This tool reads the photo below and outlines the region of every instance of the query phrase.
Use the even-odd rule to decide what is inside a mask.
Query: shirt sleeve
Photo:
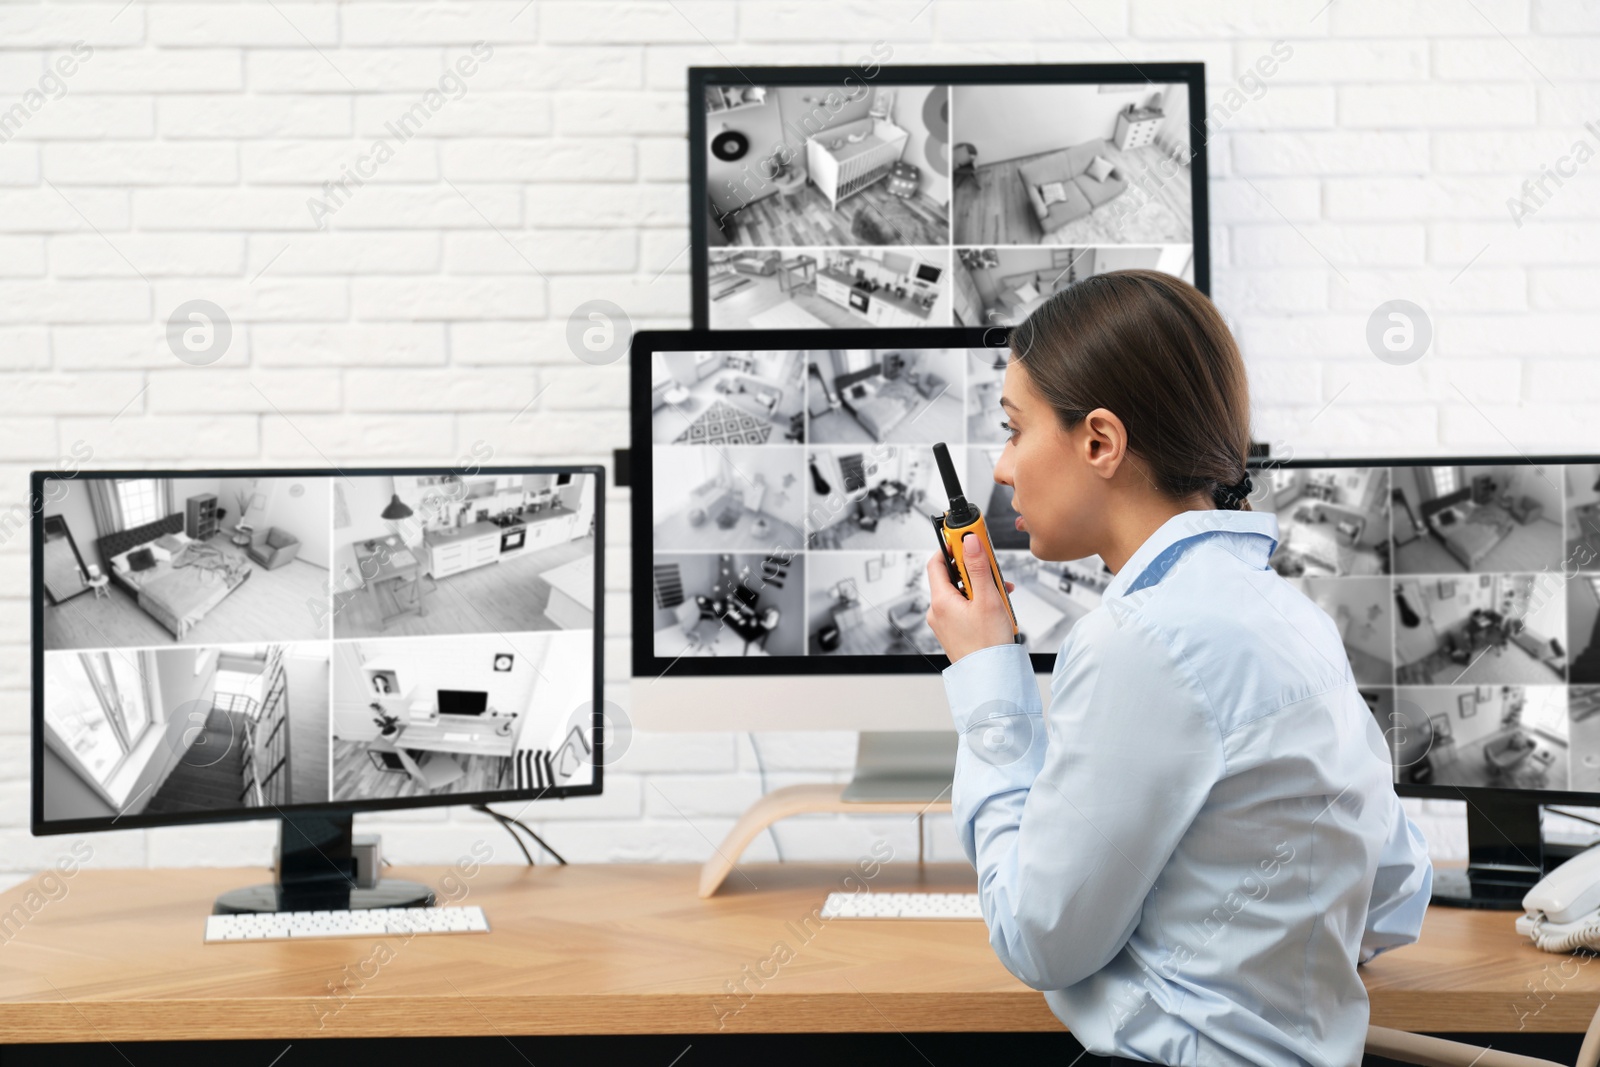
[[[1026,648],[1019,645],[992,646],[966,655],[944,671],[946,690],[959,737],[952,805],[958,839],[979,874],[979,894],[992,946],[1008,970],[1035,990],[1065,989],[1101,969],[1119,952],[1135,929],[1148,892],[1225,768],[1221,739],[1200,683],[1148,628],[1132,623],[1102,627],[1085,636],[1081,621],[1058,659],[1046,721]]]
[[[1364,963],[1388,949],[1413,943],[1418,939],[1431,894],[1433,871],[1424,835],[1403,809],[1399,798],[1394,796],[1390,831],[1380,855],[1361,946],[1360,962]]]

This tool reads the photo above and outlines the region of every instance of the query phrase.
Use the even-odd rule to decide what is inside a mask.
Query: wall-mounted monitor
[[[881,47],[852,67],[690,68],[690,178],[694,325],[719,331],[1014,325],[1058,289],[1096,273],[1135,267],[1164,270],[1209,291],[1204,65],[1198,62],[1123,64],[892,66],[892,48]]]

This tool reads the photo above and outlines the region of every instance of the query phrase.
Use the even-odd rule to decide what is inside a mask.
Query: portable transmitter
[[[977,536],[987,556],[994,582],[1011,620],[1014,642],[1023,643],[1025,638],[1018,628],[1015,616],[981,511],[978,507],[965,498],[947,447],[943,442],[933,445],[934,454],[944,485],[949,504],[945,513],[933,513],[931,517],[951,581],[968,600],[973,599],[962,546],[963,539],[968,533]]]

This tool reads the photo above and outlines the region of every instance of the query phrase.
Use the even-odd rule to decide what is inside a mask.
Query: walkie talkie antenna
[[[946,444],[940,442],[933,445],[934,454],[945,488],[947,497],[953,506],[965,507],[966,502]]]
[[[975,509],[965,497],[946,444],[942,442],[933,445],[933,450],[949,503],[948,511],[951,518],[955,519],[955,525],[965,525],[971,522]]]

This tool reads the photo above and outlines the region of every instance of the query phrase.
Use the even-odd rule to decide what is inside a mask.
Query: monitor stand
[[[800,784],[782,787],[761,796],[740,818],[702,866],[698,889],[700,898],[712,897],[735,868],[746,848],[771,825],[784,818],[805,814],[892,814],[909,816],[918,821],[918,863],[922,863],[921,817],[951,812],[950,799],[958,741],[953,730],[920,732],[860,732],[855,776],[847,787],[832,783]]]
[[[1521,910],[1523,896],[1552,869],[1576,855],[1582,848],[1545,842],[1542,833],[1542,807],[1538,801],[1514,796],[1498,796],[1488,791],[1477,791],[1475,796],[1466,798],[1470,862],[1465,869],[1435,868],[1432,901],[1436,905],[1499,910]]]
[[[929,802],[949,799],[953,781],[958,741],[953,730],[904,732],[860,731],[854,776],[841,795],[841,800],[855,802],[872,801]]]
[[[280,825],[279,858],[276,881],[231,890],[220,895],[214,903],[213,914],[359,909],[430,906],[436,901],[432,889],[420,883],[395,879],[382,880],[373,888],[356,887],[352,845],[352,814],[345,812],[315,814],[283,814]]]

